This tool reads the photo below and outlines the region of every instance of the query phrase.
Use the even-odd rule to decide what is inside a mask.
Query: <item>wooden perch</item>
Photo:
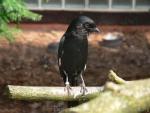
[[[38,87],[32,86],[22,86],[8,85],[6,89],[7,89],[6,93],[10,99],[23,100],[46,100],[63,101],[70,101],[77,100],[81,101],[84,100],[88,100],[96,97],[100,94],[99,93],[103,91],[104,87],[87,87],[88,92],[83,96],[80,92],[80,87],[72,87],[72,90],[70,95],[67,94],[67,91],[64,90],[64,87],[42,87],[36,86]],[[109,77],[114,81],[117,82],[117,80],[120,80],[113,71],[110,71]]]
[[[36,86],[38,87],[32,86],[22,86],[8,85],[7,88],[7,95],[8,95],[10,99],[23,100],[46,100],[63,101],[67,101],[80,100],[80,101],[84,100],[88,100],[95,97],[99,95],[99,94],[103,89],[103,87],[87,87],[88,91],[85,96],[82,96],[81,92],[80,94],[80,87],[72,87],[72,90],[70,95],[67,94],[67,91],[64,90],[64,87],[40,87]]]

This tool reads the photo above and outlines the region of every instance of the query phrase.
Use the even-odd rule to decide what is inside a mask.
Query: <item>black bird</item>
[[[81,91],[83,95],[84,95],[87,90],[85,86],[84,80],[82,76],[86,68],[87,59],[88,53],[88,42],[87,38],[89,34],[90,33],[95,32],[99,32],[99,30],[96,26],[94,21],[88,17],[86,16],[80,16],[76,18],[70,23],[70,24],[67,30],[61,39],[59,44],[58,53],[58,60],[59,70],[67,89],[69,95],[70,93],[71,87],[69,86],[74,86],[79,85],[80,82],[81,84]]]

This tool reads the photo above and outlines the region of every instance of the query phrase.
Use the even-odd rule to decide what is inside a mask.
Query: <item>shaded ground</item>
[[[0,42],[0,97],[0,113],[56,113],[67,106],[62,102],[51,102],[47,101],[39,102],[15,101],[6,99],[3,93],[4,86],[7,84],[22,85],[45,86],[63,86],[63,82],[59,75],[57,64],[57,57],[56,59],[57,52],[58,42],[60,38],[63,34],[67,26],[65,25],[56,25],[55,27],[51,26],[48,29],[47,25],[41,25],[39,26],[35,25],[31,26],[25,25],[23,27],[23,32],[17,35],[17,39],[15,43],[10,44],[5,40],[1,39]],[[112,69],[120,75],[123,78],[127,80],[132,80],[137,79],[146,78],[150,77],[150,31],[150,27],[135,26],[131,27],[127,26],[114,26],[110,27],[106,26],[102,26],[101,30],[101,34],[98,35],[94,34],[90,36],[89,41],[89,53],[87,69],[84,77],[87,85],[89,86],[100,85],[104,84],[107,79],[108,70]],[[114,31],[120,32],[124,34],[123,38],[124,38],[122,45],[116,48],[110,48],[102,47],[100,43],[104,37],[108,32],[116,32]],[[58,27],[61,29],[54,29]]]

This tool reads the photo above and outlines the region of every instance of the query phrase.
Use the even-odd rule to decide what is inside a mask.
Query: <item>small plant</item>
[[[11,42],[15,39],[13,34],[14,32],[15,31],[19,29],[15,28],[11,28],[7,25],[11,22],[15,22],[17,24],[23,19],[29,19],[35,21],[37,21],[41,19],[41,16],[28,10],[23,0],[0,0],[0,37],[4,37]]]

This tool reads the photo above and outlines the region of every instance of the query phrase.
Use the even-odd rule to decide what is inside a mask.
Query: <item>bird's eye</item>
[[[90,28],[90,25],[87,23],[84,24],[85,28]]]
[[[86,27],[84,28],[94,28],[94,26],[95,25],[86,23],[84,26]]]

